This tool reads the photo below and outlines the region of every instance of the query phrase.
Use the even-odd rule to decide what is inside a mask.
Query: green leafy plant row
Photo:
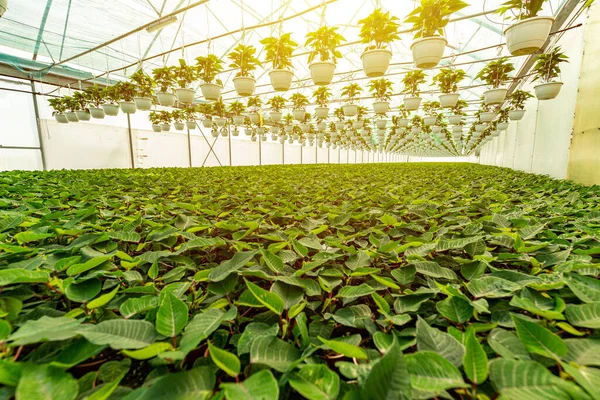
[[[600,399],[600,281],[600,189],[499,168],[467,164],[385,164],[251,167],[247,168],[16,172],[0,173],[0,392],[3,398],[28,399],[337,399]]]

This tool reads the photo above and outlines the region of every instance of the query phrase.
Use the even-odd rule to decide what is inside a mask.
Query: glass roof
[[[360,57],[365,45],[356,44],[359,30],[358,21],[380,6],[402,20],[415,8],[416,1],[402,0],[211,0],[177,15],[178,21],[157,32],[150,33],[145,30],[129,35],[107,46],[63,64],[70,70],[81,70],[90,78],[111,71],[109,78],[122,79],[138,69],[141,59],[151,58],[140,65],[148,71],[160,66],[177,64],[180,57],[194,63],[195,57],[211,52],[222,58],[239,42],[256,45],[260,58],[264,57],[259,41],[263,38],[281,33],[292,32],[292,38],[301,45],[295,53],[294,64],[296,81],[289,93],[299,90],[309,96],[313,90],[303,45],[306,33],[317,29],[322,25],[337,26],[349,43],[340,49],[344,57],[338,64],[333,89],[336,98],[347,80],[352,79],[363,85],[367,85],[367,79],[362,71]],[[0,20],[0,53],[30,60],[34,59],[52,65],[71,58],[168,14],[198,2],[198,0],[9,0],[8,11]],[[495,47],[504,42],[502,32],[508,25],[498,14],[480,15],[499,7],[503,0],[470,0],[471,5],[452,17],[456,18],[477,15],[448,25],[445,32],[449,43],[442,65],[452,63],[467,71],[468,77],[461,85],[466,86],[481,84],[473,78],[486,63],[480,61],[508,54],[506,47]],[[394,42],[392,64],[388,72],[394,84],[394,93],[400,93],[401,73],[413,68],[410,47],[413,36],[409,33],[402,33],[400,41]],[[272,93],[266,69],[257,72],[257,95],[267,95]],[[219,76],[225,85],[224,100],[236,98],[232,80],[236,71],[228,71]],[[566,0],[552,0],[544,6],[543,15],[556,14]],[[476,87],[463,92],[462,97],[467,100],[477,100],[486,88]],[[38,77],[59,67],[39,68]],[[402,96],[393,96],[392,107],[400,104]],[[526,57],[513,57],[517,69]],[[423,87],[424,98],[432,88]],[[429,79],[436,73],[435,69],[427,72]],[[247,28],[261,24],[266,25],[252,30]],[[403,23],[401,29],[406,30],[410,27]],[[0,55],[0,61],[5,61],[8,57]],[[200,42],[186,48],[182,46]],[[13,59],[11,65],[19,67]]]

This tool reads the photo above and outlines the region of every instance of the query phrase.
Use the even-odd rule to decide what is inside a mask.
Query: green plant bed
[[[21,399],[325,399],[423,399],[428,398],[599,399],[600,334],[600,190],[505,169],[468,164],[374,164],[224,168],[29,172],[0,173],[0,380],[2,397]]]

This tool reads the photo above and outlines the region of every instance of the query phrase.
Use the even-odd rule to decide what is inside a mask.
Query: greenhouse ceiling
[[[312,90],[304,43],[306,34],[324,25],[337,26],[348,42],[340,49],[344,58],[339,62],[333,88],[336,95],[346,81],[367,79],[362,71],[360,58],[365,46],[357,42],[359,30],[358,21],[380,6],[402,20],[415,8],[415,1],[293,0],[282,1],[268,0],[207,0],[203,3],[196,0],[120,0],[106,1],[40,0],[9,1],[8,11],[0,20],[0,60],[17,71],[25,72],[42,81],[47,74],[60,70],[63,75],[71,73],[76,80],[99,81],[98,77],[122,80],[141,66],[148,71],[164,65],[175,65],[181,57],[192,63],[196,57],[212,53],[223,58],[238,43],[254,44],[259,50],[259,58],[263,58],[261,38],[291,31],[293,40],[301,44],[294,57],[295,81],[291,90],[299,90],[308,95]],[[456,14],[446,29],[446,36],[449,42],[442,65],[459,64],[469,74],[463,86],[477,86],[475,76],[488,59],[509,54],[503,43],[502,31],[509,25],[501,16],[491,13],[500,6],[503,0],[478,0]],[[407,25],[403,23],[401,40],[394,42],[392,63],[387,75],[398,84],[402,73],[413,68],[410,47],[412,38]],[[181,11],[175,23],[153,32],[144,29],[131,33],[160,18]],[[236,97],[232,81],[236,71],[227,71],[220,76],[225,86],[223,93],[225,101]],[[257,74],[258,81],[257,94],[266,94],[271,91],[266,69]],[[550,0],[541,14],[556,15],[567,0]],[[484,90],[482,86],[467,89],[464,96],[467,100],[477,100]],[[527,57],[514,57],[517,70]]]

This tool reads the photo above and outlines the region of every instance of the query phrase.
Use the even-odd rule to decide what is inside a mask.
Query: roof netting
[[[402,20],[416,7],[417,2],[410,0],[285,0],[212,0],[179,14],[177,22],[157,32],[150,33],[143,29],[90,53],[64,63],[71,58],[168,14],[194,4],[196,0],[9,0],[8,10],[0,22],[0,59],[18,69],[20,60],[36,60],[48,65],[37,68],[28,66],[38,77],[62,67],[88,78],[110,72],[109,78],[121,79],[131,74],[140,66],[149,71],[160,66],[177,64],[179,57],[191,62],[198,56],[213,53],[222,58],[239,42],[255,45],[263,58],[261,38],[291,31],[292,38],[300,44],[294,59],[296,82],[291,90],[301,90],[308,94],[312,91],[304,43],[306,34],[322,25],[338,26],[348,42],[341,50],[344,57],[338,64],[333,87],[336,96],[347,79],[366,79],[362,71],[360,57],[365,45],[357,43],[359,30],[358,21],[380,6]],[[447,25],[446,34],[449,44],[442,65],[457,64],[469,74],[462,86],[477,84],[474,77],[488,59],[509,54],[505,46],[499,47],[504,41],[502,32],[509,24],[500,15],[485,12],[496,10],[504,0],[470,0],[471,5],[452,16],[459,21]],[[401,73],[414,68],[410,48],[412,37],[411,33],[403,33],[400,40],[393,43],[392,64],[388,72],[395,84],[395,93],[399,92]],[[257,73],[257,94],[268,94],[271,90],[266,68]],[[235,98],[232,79],[236,71],[229,71],[220,76],[225,85],[224,100]],[[555,15],[567,0],[551,0],[544,6],[543,15]],[[462,97],[474,101],[484,92],[484,87],[469,88]],[[517,69],[526,57],[511,58]],[[402,24],[402,30],[408,30],[408,24]],[[427,73],[430,78],[435,73],[435,69]],[[401,102],[397,96],[393,102]]]

